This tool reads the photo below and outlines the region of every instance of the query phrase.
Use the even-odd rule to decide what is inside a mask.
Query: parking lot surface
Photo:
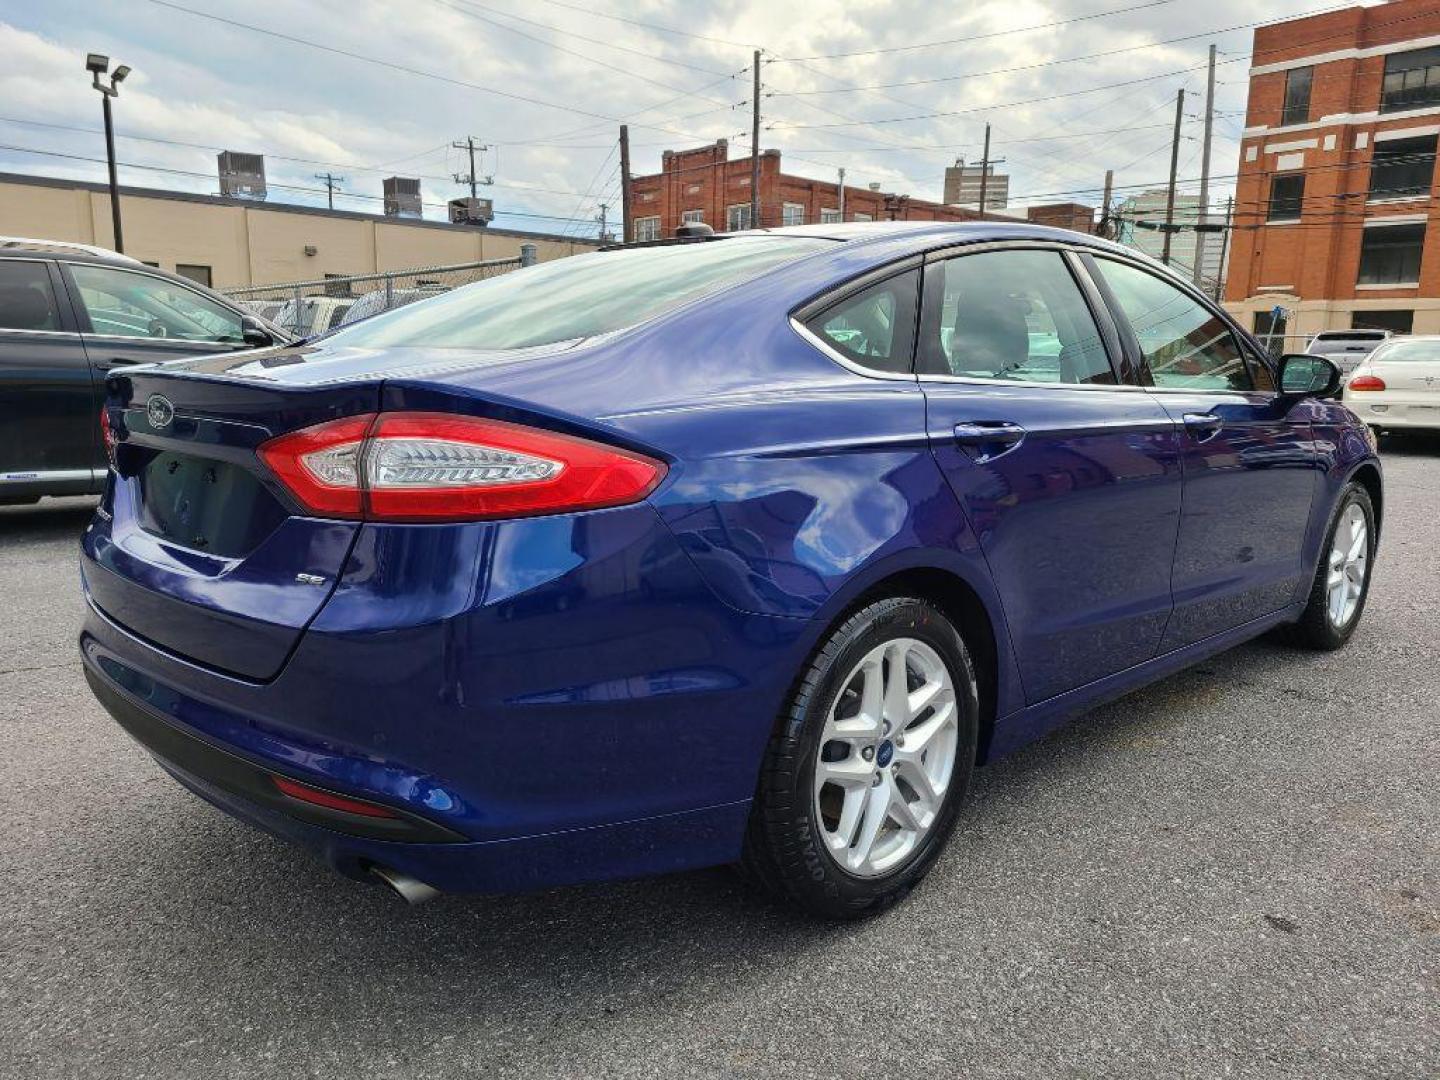
[[[91,505],[82,499],[0,511],[0,817],[0,880],[0,1077],[369,1077],[507,1076],[1424,1077],[1440,1074],[1440,442],[1386,447],[1387,499],[1381,549],[1364,625],[1340,654],[1302,654],[1266,640],[1240,648],[1083,718],[1042,742],[982,771],[947,855],[907,904],[863,925],[818,925],[758,900],[724,870],[515,898],[447,897],[411,910],[218,813],[177,786],[101,712],[81,679],[74,641],[82,613],[74,550]]]

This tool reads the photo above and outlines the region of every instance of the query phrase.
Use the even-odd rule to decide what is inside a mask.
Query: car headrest
[[[1025,316],[1029,306],[1024,301],[1011,297],[996,297],[989,291],[976,290],[968,295],[963,291],[957,302],[950,345],[953,366],[962,370],[989,370],[997,373],[1023,364],[1029,357],[1029,333]]]
[[[52,317],[52,309],[46,296],[38,289],[28,286],[0,286],[0,325],[10,329],[31,330],[56,329]]]

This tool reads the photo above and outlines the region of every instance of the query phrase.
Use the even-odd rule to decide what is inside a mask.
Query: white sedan
[[[1345,403],[1366,423],[1376,430],[1428,429],[1440,431],[1440,336],[1396,338],[1385,342],[1366,357],[1351,375],[1344,392]]]

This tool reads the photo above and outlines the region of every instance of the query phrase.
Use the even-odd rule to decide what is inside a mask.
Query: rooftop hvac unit
[[[221,195],[264,200],[267,194],[263,155],[226,151],[218,155],[219,182]]]
[[[493,201],[487,198],[463,197],[450,200],[448,204],[449,212],[450,223],[486,226],[493,220]]]
[[[383,179],[384,206],[384,215],[417,218],[422,217],[422,208],[419,179],[396,177],[391,177]]]

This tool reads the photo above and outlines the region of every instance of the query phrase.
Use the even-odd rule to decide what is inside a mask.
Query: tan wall
[[[521,243],[534,243],[540,262],[594,249],[596,243],[497,233],[482,229],[437,227],[357,217],[280,211],[262,206],[241,206],[126,194],[121,196],[127,254],[174,272],[177,263],[211,266],[213,286],[220,288],[318,279],[327,274],[360,274],[519,256]],[[114,247],[108,193],[0,181],[0,234]],[[308,245],[318,249],[314,256],[303,253]]]

